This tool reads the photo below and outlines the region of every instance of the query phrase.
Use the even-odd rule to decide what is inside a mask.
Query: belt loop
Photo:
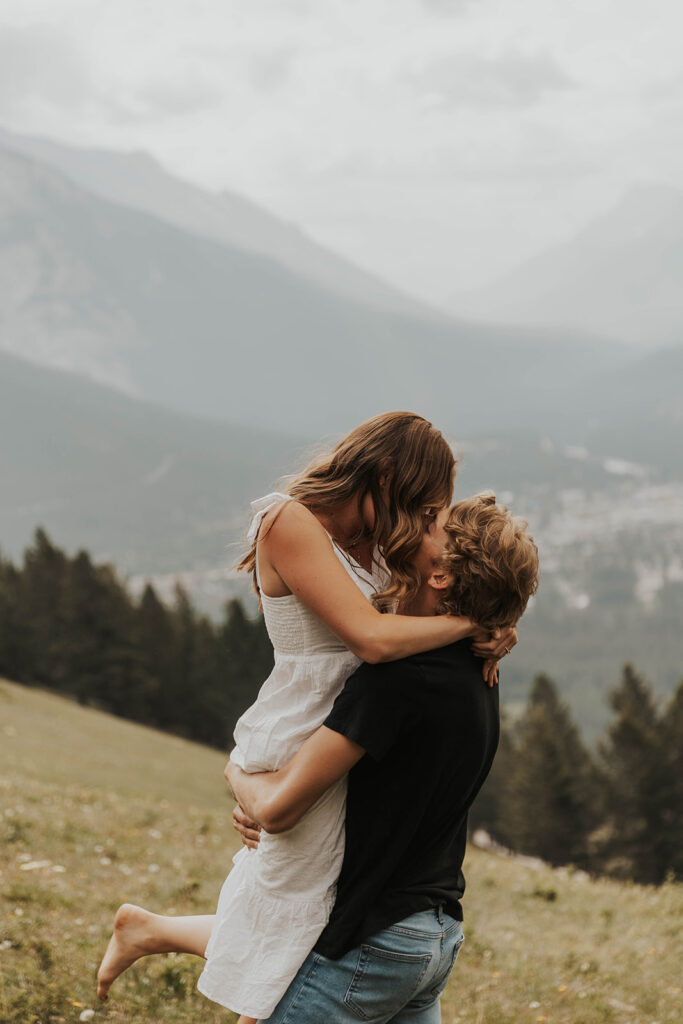
[[[439,924],[444,925],[444,920],[443,915],[444,905],[440,904],[435,908]]]

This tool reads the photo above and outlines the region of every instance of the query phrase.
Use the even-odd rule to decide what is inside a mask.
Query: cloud
[[[89,68],[81,53],[63,31],[48,25],[36,25],[28,27],[6,26],[0,30],[0,109],[10,116],[27,101],[40,100],[59,107],[74,108],[80,107],[87,101],[92,85]]]
[[[490,107],[530,107],[548,93],[573,89],[577,86],[552,56],[545,54],[526,55],[509,51],[497,58],[482,57],[473,53],[456,53],[451,56],[439,58],[411,76],[414,87],[431,98],[434,105]]]
[[[474,5],[474,0],[419,0],[419,5],[429,11],[441,15],[447,15],[460,14],[466,9]]]
[[[299,48],[295,45],[282,45],[266,51],[255,53],[251,56],[248,71],[250,81],[253,87],[259,92],[266,93],[273,92],[282,87],[289,81],[294,62]]]
[[[152,118],[159,116],[181,116],[216,107],[221,103],[224,93],[224,85],[213,76],[195,67],[188,67],[184,69],[175,69],[173,73],[162,76],[158,75],[141,85],[135,92],[132,105],[137,111],[137,115]]]

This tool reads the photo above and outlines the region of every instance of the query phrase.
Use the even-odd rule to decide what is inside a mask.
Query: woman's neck
[[[315,514],[325,529],[332,537],[337,545],[350,555],[369,571],[372,567],[372,559],[374,548],[374,541],[362,516],[360,503],[357,497],[353,497],[343,504],[328,510],[322,510]]]

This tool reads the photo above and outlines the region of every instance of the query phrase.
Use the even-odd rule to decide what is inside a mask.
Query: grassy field
[[[94,1010],[93,1020],[117,1024],[125,1022],[230,1022],[235,1018],[194,991],[201,964],[198,959],[171,955],[144,959],[117,982],[107,1005],[98,1004],[93,986],[96,968],[106,944],[114,911],[123,899],[169,913],[210,913],[237,844],[230,827],[230,806],[223,783],[221,754],[73,704],[55,696],[0,681],[0,1021],[4,1024],[67,1024]],[[680,971],[683,887],[668,885],[655,889],[624,885],[472,850],[467,859],[466,942],[443,1001],[444,1024],[513,1024],[539,1022],[563,1024],[677,1024],[683,1017]]]

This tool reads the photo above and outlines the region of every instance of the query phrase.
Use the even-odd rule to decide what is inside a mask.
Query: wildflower
[[[86,1009],[81,1012],[79,1019],[80,1022],[86,1022],[92,1020],[95,1015],[95,1011],[92,1009]]]
[[[534,1000],[534,1001],[530,1002],[529,1004],[529,1008],[534,1009],[536,1009],[540,1007],[540,1002]]]

